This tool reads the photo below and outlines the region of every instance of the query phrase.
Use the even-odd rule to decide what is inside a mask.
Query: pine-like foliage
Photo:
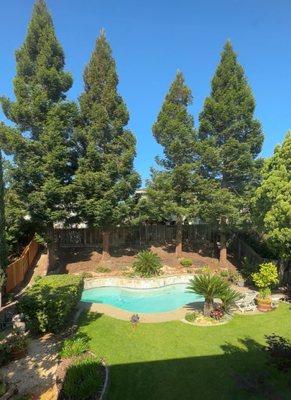
[[[203,110],[200,115],[199,138],[201,142],[200,149],[202,168],[202,174],[205,179],[203,198],[202,215],[204,219],[208,219],[212,221],[226,221],[229,227],[240,221],[241,211],[246,208],[244,203],[247,193],[256,182],[258,174],[258,162],[256,158],[261,150],[263,136],[260,124],[254,117],[255,101],[241,65],[237,62],[237,57],[233,50],[231,43],[228,41],[224,47],[220,63],[212,80],[210,96],[206,98]]]
[[[4,209],[5,211],[4,204],[4,186],[3,175],[2,154],[0,149],[0,293],[1,291],[1,278],[2,272],[5,268],[6,264],[6,249],[5,230],[5,214]]]
[[[281,258],[287,260],[291,260],[291,167],[291,132],[288,132],[282,145],[275,148],[274,154],[271,158],[266,160],[262,172],[262,180],[261,184],[256,191],[253,201],[254,207],[253,211],[260,231],[264,232],[264,236],[271,249]]]
[[[115,63],[110,47],[106,39],[104,31],[102,31],[98,39],[90,60],[84,71],[84,91],[79,99],[80,105],[81,122],[77,134],[76,140],[79,159],[79,163],[75,178],[76,211],[90,227],[100,228],[104,231],[109,231],[112,226],[124,222],[128,216],[128,204],[130,197],[135,191],[140,182],[139,175],[134,171],[133,165],[136,149],[136,141],[134,135],[126,128],[129,118],[129,114],[123,99],[117,92],[118,80]]]
[[[160,170],[153,170],[152,177],[147,193],[147,200],[146,198],[148,216],[156,220],[169,219],[173,217],[177,219],[177,253],[181,252],[181,238],[182,220],[190,215],[194,215],[196,202],[194,194],[194,190],[197,177],[195,173],[196,163],[196,133],[194,129],[193,117],[188,113],[188,107],[192,101],[192,97],[190,89],[185,85],[185,81],[182,73],[178,72],[175,79],[170,88],[157,119],[153,127],[153,133],[158,143],[163,147],[164,153],[164,159],[157,159],[158,164],[163,168]],[[145,207],[144,203],[141,207]]]
[[[14,82],[15,102],[2,97],[2,106],[6,116],[15,123],[16,129],[10,129],[1,125],[0,134],[2,140],[14,156],[14,166],[11,187],[17,194],[21,202],[26,204],[28,214],[38,228],[46,233],[52,229],[53,222],[66,218],[67,187],[70,182],[72,173],[72,163],[70,139],[77,110],[76,105],[65,101],[65,92],[72,86],[72,79],[69,73],[64,72],[64,53],[56,37],[52,20],[44,0],[37,0],[34,8],[27,35],[23,44],[16,54],[17,73]]]

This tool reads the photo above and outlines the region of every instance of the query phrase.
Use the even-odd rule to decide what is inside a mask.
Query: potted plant
[[[254,283],[259,290],[259,294],[257,298],[257,307],[259,311],[268,311],[272,310],[271,286],[279,282],[278,277],[278,273],[277,268],[275,264],[271,262],[267,263],[264,263],[260,265],[258,272],[252,274],[252,278]]]
[[[28,339],[26,334],[20,330],[19,329],[15,329],[11,334],[8,339],[7,341],[7,345],[8,345],[11,358],[15,360],[15,359],[19,359],[25,357],[27,353],[28,343]]]

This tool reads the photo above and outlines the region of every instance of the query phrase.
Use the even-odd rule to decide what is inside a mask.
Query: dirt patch
[[[127,271],[131,268],[136,256],[138,250],[129,248],[127,249],[116,251],[112,251],[110,255],[106,260],[102,259],[102,253],[92,248],[79,249],[67,248],[59,252],[60,273],[71,273],[90,272],[97,275],[119,275]],[[171,274],[184,273],[192,268],[201,268],[207,266],[213,270],[219,269],[221,266],[219,263],[218,259],[204,256],[194,252],[183,252],[180,258],[187,258],[192,260],[193,264],[191,268],[185,268],[181,266],[178,258],[174,252],[162,247],[157,247],[151,246],[150,250],[158,254],[161,259],[164,266],[164,273]],[[103,273],[98,272],[97,267],[105,267],[110,270]],[[227,267],[231,269],[235,269],[235,266],[230,262],[228,262]]]

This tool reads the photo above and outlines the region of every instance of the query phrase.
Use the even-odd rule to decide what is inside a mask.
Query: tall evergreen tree
[[[210,96],[206,98],[203,110],[200,115],[199,139],[201,140],[201,151],[202,173],[205,179],[205,186],[203,196],[202,216],[213,223],[218,222],[221,235],[221,247],[220,258],[222,263],[226,261],[226,245],[225,236],[227,229],[236,224],[241,219],[242,211],[246,209],[245,204],[245,197],[257,178],[257,170],[258,162],[256,158],[260,152],[263,140],[263,135],[259,121],[254,118],[255,101],[241,65],[237,62],[237,57],[233,50],[231,43],[228,40],[223,50],[220,63],[212,80]]]
[[[253,207],[254,215],[260,231],[263,233],[265,239],[274,253],[283,260],[291,260],[291,131],[288,132],[282,145],[275,148],[274,155],[265,161],[262,171],[262,181],[255,193],[253,200]]]
[[[3,174],[2,157],[2,153],[0,149],[0,292],[1,294],[2,278],[6,264],[6,250],[5,229],[5,214],[4,209],[5,211],[4,204],[4,187]],[[1,298],[0,300],[0,305],[1,303]]]
[[[185,81],[182,73],[178,72],[169,90],[156,121],[153,126],[153,133],[158,143],[163,147],[164,153],[164,159],[157,158],[157,162],[162,169],[152,171],[152,179],[149,185],[147,193],[147,203],[149,207],[149,211],[155,219],[161,220],[165,219],[176,218],[177,235],[176,238],[176,254],[180,256],[182,249],[182,225],[184,219],[195,214],[196,200],[193,189],[197,178],[196,173],[196,135],[193,118],[188,112],[188,107],[192,101],[192,97],[190,89],[185,85]]]
[[[15,102],[2,97],[2,107],[7,118],[14,122],[16,129],[10,129],[1,124],[0,135],[14,156],[14,165],[12,186],[19,198],[27,206],[27,211],[38,230],[44,233],[49,246],[50,264],[54,264],[54,257],[52,233],[54,222],[62,220],[66,217],[66,204],[68,200],[68,185],[71,181],[72,169],[72,163],[70,139],[77,110],[76,105],[65,101],[65,92],[72,86],[72,79],[70,74],[64,71],[64,53],[56,37],[52,20],[44,0],[37,0],[33,12],[24,43],[16,53],[17,71],[14,83]]]
[[[139,176],[134,170],[133,163],[135,155],[136,141],[131,131],[125,128],[130,117],[122,97],[117,92],[118,80],[115,63],[110,47],[102,30],[90,60],[84,71],[84,91],[79,100],[80,104],[81,123],[77,133],[77,140],[79,156],[79,164],[75,179],[76,206],[77,212],[90,227],[103,229],[103,257],[106,257],[109,251],[109,237],[111,228],[125,221],[128,215],[128,202],[138,186],[140,181]]]

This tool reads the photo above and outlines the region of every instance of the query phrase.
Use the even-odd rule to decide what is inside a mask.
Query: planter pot
[[[257,309],[262,312],[272,311],[271,310],[273,309],[271,301],[268,299],[257,299]]]
[[[20,359],[25,357],[27,354],[27,348],[22,348],[24,349],[15,349],[11,351],[11,355],[14,361],[15,360]]]

